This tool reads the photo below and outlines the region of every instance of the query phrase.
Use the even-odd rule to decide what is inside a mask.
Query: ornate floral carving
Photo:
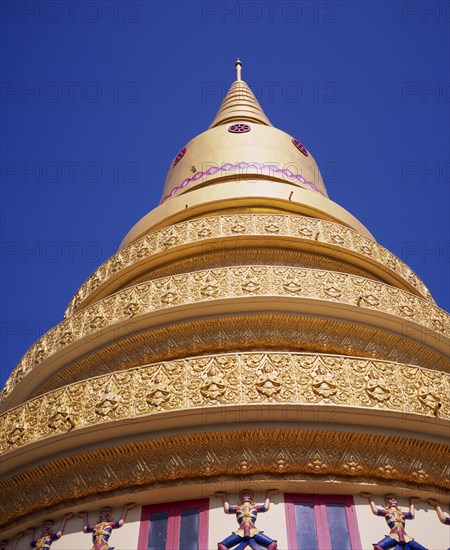
[[[102,376],[67,386],[34,399],[0,416],[0,430],[9,436],[0,443],[0,452],[5,453],[26,444],[63,433],[69,429],[78,430],[106,421],[128,419],[170,411],[201,407],[205,410],[218,404],[234,405],[282,403],[292,405],[313,404],[334,405],[333,411],[340,405],[422,415],[434,417],[436,402],[441,404],[439,415],[442,419],[450,417],[450,375],[392,362],[332,355],[299,353],[253,352],[196,357],[154,364]]]
[[[235,476],[262,476],[270,481],[273,474],[279,482],[280,472],[289,472],[289,480],[299,479],[326,480],[330,474],[334,482],[347,481],[350,475],[353,483],[372,484],[382,480],[397,487],[405,485],[419,489],[448,491],[450,487],[448,460],[448,449],[446,445],[404,437],[345,432],[292,429],[255,429],[189,434],[137,442],[82,453],[48,463],[29,470],[26,475],[20,474],[1,481],[0,523],[4,526],[46,506],[56,507],[72,498],[91,498],[99,492],[112,496],[130,487],[163,488],[175,480],[179,483],[199,483],[200,479],[235,480]],[[74,494],[73,471],[84,481],[77,486]],[[101,484],[107,478],[107,487]]]
[[[83,284],[73,298],[66,312],[66,316],[72,315],[85,299],[113,275],[119,268],[123,269],[129,267],[152,254],[156,254],[174,247],[184,245],[197,240],[231,236],[238,234],[259,235],[280,235],[310,240],[326,245],[330,245],[355,252],[385,266],[410,284],[423,296],[433,301],[427,288],[409,267],[387,250],[368,238],[351,229],[332,222],[299,216],[259,214],[249,214],[245,215],[220,216],[188,221],[174,225],[169,229],[163,229],[150,234],[131,244],[108,260]]]
[[[200,300],[224,299],[248,295],[255,296],[289,296],[293,294],[289,281],[294,281],[295,296],[363,307],[396,316],[407,321],[411,316],[405,316],[405,311],[414,311],[412,322],[430,331],[437,331],[436,326],[443,326],[443,332],[437,334],[444,336],[450,332],[447,314],[428,301],[388,285],[353,275],[326,271],[316,269],[255,265],[249,266],[212,269],[163,278],[141,283],[121,291],[94,304],[52,329],[30,348],[8,380],[1,395],[3,399],[20,380],[41,362],[64,347],[60,337],[71,329],[72,342],[130,318],[129,303],[139,304],[139,314],[145,314],[156,310],[181,304],[195,303]],[[207,281],[200,289],[198,284],[200,280]],[[436,324],[436,319],[441,320],[441,325]],[[297,285],[302,286],[297,292]]]
[[[387,401],[390,397],[391,392],[387,387],[384,379],[375,379],[369,378],[366,383],[366,390],[368,394],[372,399],[376,401],[381,402]]]
[[[333,381],[333,377],[329,374],[317,376],[312,384],[312,388],[313,392],[319,396],[323,397],[327,399],[331,397],[337,393],[338,389],[337,385]]]
[[[61,432],[69,430],[74,428],[76,424],[73,415],[73,410],[69,407],[60,406],[57,410],[49,419],[48,424],[49,428],[57,432]]]

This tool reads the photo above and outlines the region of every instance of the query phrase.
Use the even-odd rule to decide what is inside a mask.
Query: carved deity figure
[[[129,510],[135,507],[135,503],[130,503],[125,506],[121,519],[117,521],[112,521],[112,508],[106,506],[100,510],[98,523],[94,525],[89,525],[87,512],[80,512],[78,515],[84,519],[83,533],[92,533],[92,537],[93,545],[91,550],[114,550],[114,548],[109,547],[109,539],[112,533],[112,530],[123,526],[125,522],[128,510]]]
[[[38,538],[36,538],[35,533],[35,529],[33,528],[28,531],[30,534],[31,540],[30,544],[32,548],[39,550],[49,550],[53,542],[57,540],[62,537],[67,521],[73,517],[73,513],[69,513],[64,516],[60,527],[58,531],[53,532],[53,528],[54,524],[53,520],[47,520],[43,522],[41,536]]]
[[[258,392],[263,395],[269,398],[280,391],[281,385],[277,380],[277,371],[272,369],[270,365],[266,363],[262,369],[258,380],[255,385]]]
[[[224,382],[224,376],[217,367],[213,365],[207,374],[203,376],[203,383],[200,388],[200,392],[206,397],[212,399],[216,399],[224,394],[226,390],[226,386]]]
[[[222,499],[225,514],[235,514],[239,525],[239,529],[223,540],[218,543],[218,550],[227,550],[236,546],[235,550],[243,550],[249,547],[254,550],[277,550],[277,541],[272,539],[259,530],[255,526],[258,512],[268,512],[270,505],[270,496],[278,492],[275,490],[268,490],[264,504],[257,505],[253,500],[253,493],[248,490],[240,492],[240,504],[232,507],[228,502],[227,497],[225,492],[215,492],[216,496]]]
[[[417,542],[405,532],[405,519],[414,519],[415,515],[414,503],[418,502],[421,499],[414,497],[409,498],[410,505],[408,512],[402,512],[398,505],[398,501],[395,495],[390,494],[385,497],[385,508],[378,508],[373,501],[372,496],[368,493],[360,493],[360,496],[368,500],[372,513],[375,515],[384,517],[388,526],[390,529],[390,533],[377,543],[373,545],[374,550],[387,550],[391,549],[398,550],[428,550]]]

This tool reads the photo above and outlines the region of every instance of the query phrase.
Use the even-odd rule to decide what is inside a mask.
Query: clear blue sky
[[[167,169],[174,156],[189,139],[207,128],[234,76],[234,61],[239,56],[244,63],[243,78],[250,83],[272,123],[301,140],[317,159],[331,198],[359,218],[381,243],[409,264],[425,282],[441,307],[449,310],[449,2],[394,1],[264,2],[117,1],[23,2],[3,0],[1,7],[1,63],[2,323],[1,384],[24,353],[42,333],[61,320],[67,303],[80,285],[113,252],[132,225],[158,204]]]

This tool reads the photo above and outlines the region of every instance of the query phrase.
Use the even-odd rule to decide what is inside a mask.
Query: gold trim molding
[[[188,434],[136,442],[86,452],[47,463],[0,482],[0,515],[2,527],[18,524],[25,516],[38,512],[50,513],[52,508],[64,505],[76,506],[79,501],[114,495],[118,492],[133,493],[143,488],[159,488],[179,484],[210,482],[216,480],[264,478],[287,480],[306,475],[317,480],[345,481],[356,484],[388,483],[398,487],[406,483],[410,489],[450,490],[450,469],[448,457],[448,446],[421,440],[391,436],[334,431],[283,429],[254,429],[248,430]]]
[[[355,231],[340,224],[303,216],[264,214],[243,214],[235,215],[207,217],[179,223],[147,235],[129,245],[115,254],[105,262],[86,280],[73,297],[65,313],[65,317],[72,315],[92,293],[98,290],[102,285],[119,272],[130,268],[158,254],[193,243],[202,242],[207,246],[209,241],[219,238],[232,237],[289,237],[311,243],[317,246],[322,245],[333,247],[333,251],[351,251],[371,262],[379,264],[392,275],[403,279],[420,294],[434,303],[430,293],[424,284],[408,266],[386,249],[371,239]]]
[[[3,456],[21,447],[70,432],[75,439],[78,431],[105,423],[131,420],[176,411],[185,411],[219,406],[276,405],[319,405],[341,407],[370,408],[375,413],[382,411],[429,416],[439,415],[442,420],[450,418],[450,375],[405,364],[333,355],[253,352],[205,356],[153,364],[105,375],[70,385],[29,401],[3,414],[0,418],[0,431],[4,436],[0,443],[0,451]]]
[[[366,311],[370,310],[395,316],[405,322],[419,325],[427,331],[436,333],[436,337],[449,335],[450,330],[447,313],[428,301],[388,285],[354,275],[304,268],[251,265],[246,266],[221,268],[194,272],[149,281],[126,289],[100,301],[64,321],[49,331],[29,349],[10,376],[1,393],[2,401],[22,379],[55,353],[86,337],[93,341],[108,327],[160,310],[182,305],[236,298],[273,297],[299,298],[317,300],[356,307]]]

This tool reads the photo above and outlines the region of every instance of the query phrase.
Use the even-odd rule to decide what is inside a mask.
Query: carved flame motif
[[[143,242],[136,251],[136,258],[139,259],[137,260],[142,259],[147,256],[149,252],[149,248],[145,242]]]
[[[173,228],[166,233],[163,237],[162,243],[165,248],[168,248],[175,245],[179,242],[180,238],[177,232]]]
[[[314,381],[312,385],[312,389],[315,394],[325,398],[328,398],[336,394],[338,389],[336,385],[332,382],[333,378],[329,375],[320,375],[315,377]]]
[[[366,391],[369,396],[373,399],[379,402],[383,402],[389,399],[391,394],[390,390],[386,387],[383,379],[375,380],[377,379],[369,379],[366,383]]]
[[[200,288],[200,293],[204,298],[208,298],[213,297],[217,295],[219,291],[219,287],[216,283],[215,279],[210,275],[212,274],[208,274],[206,278],[204,280],[204,285]]]
[[[258,292],[261,286],[257,274],[252,270],[248,270],[245,275],[241,284],[242,290],[249,293],[254,293]]]
[[[174,281],[170,278],[166,285],[165,286],[164,293],[161,297],[161,301],[164,305],[168,306],[172,305],[175,301],[177,301],[178,296],[177,287],[173,282]]]
[[[429,386],[425,386],[418,389],[418,398],[421,403],[426,407],[430,408],[434,413],[438,408],[439,402],[439,398],[434,394],[432,388],[428,387]]]
[[[414,313],[414,311],[410,306],[406,305],[401,305],[399,308],[399,309],[402,313],[408,317],[412,317]]]
[[[433,318],[432,321],[432,323],[436,330],[440,332],[444,333],[445,329],[445,325],[444,324],[441,320]]]
[[[375,296],[372,294],[365,294],[367,295],[360,296],[358,300],[357,305],[364,306],[370,306],[374,307],[378,305],[379,305],[379,299]]]
[[[313,229],[309,228],[311,227],[303,226],[305,227],[299,227],[298,229],[298,233],[303,236],[306,237],[311,237],[313,234]]]
[[[264,226],[265,231],[269,233],[279,233],[280,231],[280,226],[279,221],[273,218],[269,218],[265,225]]]
[[[333,234],[331,237],[331,240],[335,243],[341,245],[345,242],[345,240],[341,235],[337,234]]]
[[[205,238],[211,235],[212,231],[211,226],[204,221],[202,222],[201,222],[197,229],[197,236],[200,238]]]
[[[111,272],[114,273],[118,271],[119,271],[122,266],[122,260],[120,256],[119,255],[115,255],[112,259],[111,264]]]
[[[329,287],[324,290],[325,294],[333,298],[337,298],[341,296],[342,294],[342,292],[337,288],[333,286],[332,286],[330,287]]]
[[[68,345],[71,341],[72,337],[72,333],[68,331],[67,331],[63,333],[60,339],[61,346],[62,345]]]
[[[67,431],[74,428],[76,424],[73,418],[73,411],[69,408],[60,408],[49,418],[48,427],[53,430],[62,432]]]
[[[373,248],[375,248],[371,245],[362,245],[360,249],[365,254],[369,256],[372,256],[373,252]]]
[[[10,445],[14,445],[19,442],[23,439],[27,429],[25,425],[16,425],[13,429],[8,435],[6,439],[7,439],[7,441]]]
[[[97,330],[102,327],[103,322],[103,318],[104,317],[96,315],[90,322],[89,325],[90,329],[95,330]]]
[[[231,232],[239,234],[240,233],[245,233],[247,228],[247,226],[245,222],[245,220],[243,220],[239,217],[237,217],[235,221],[231,226]]]
[[[123,313],[131,317],[135,315],[139,312],[139,304],[136,302],[132,302],[126,306],[123,310]]]
[[[283,287],[286,292],[293,293],[297,293],[301,291],[302,287],[302,285],[299,278],[295,276],[292,272],[288,271],[288,272],[283,278]]]
[[[34,360],[34,364],[37,365],[42,362],[45,358],[46,356],[46,352],[45,350],[41,348],[42,349],[38,349],[35,355]]]
[[[399,265],[399,262],[396,261],[394,257],[388,256],[384,261],[386,266],[393,270],[397,269]]]
[[[119,404],[120,399],[114,392],[110,391],[105,393],[101,399],[95,404],[95,410],[97,414],[102,417],[112,417],[114,412],[117,408]]]

